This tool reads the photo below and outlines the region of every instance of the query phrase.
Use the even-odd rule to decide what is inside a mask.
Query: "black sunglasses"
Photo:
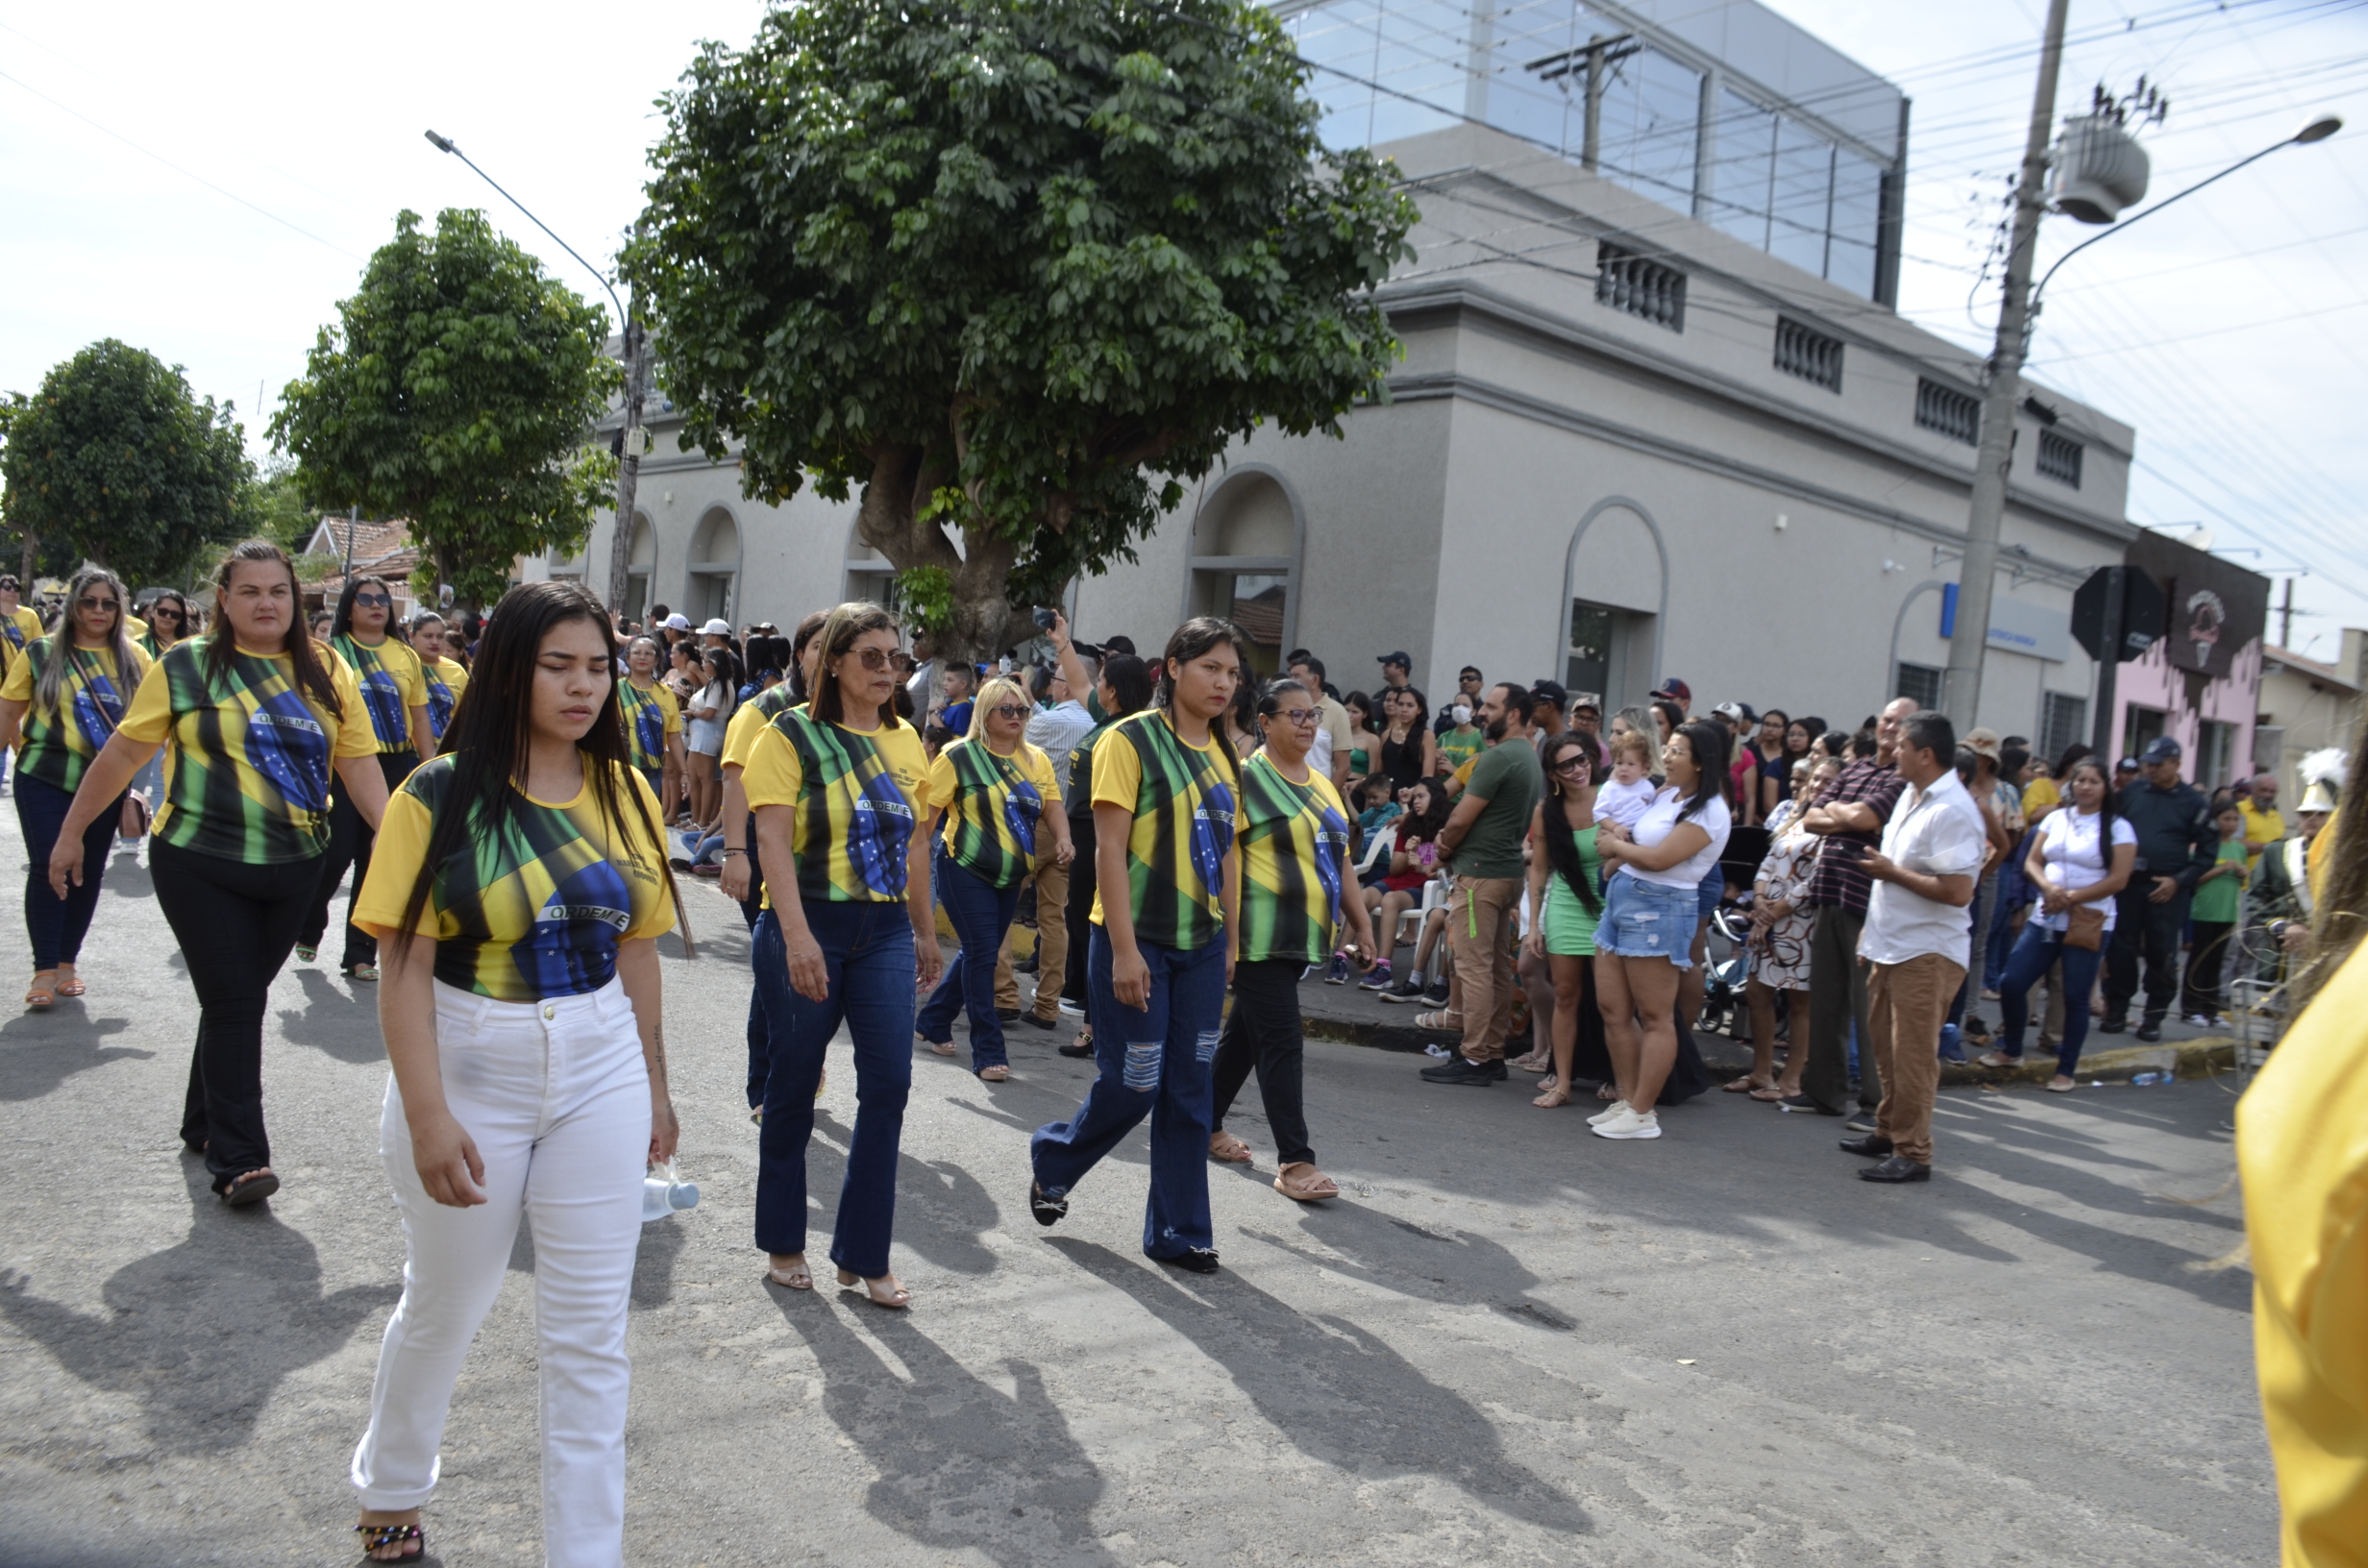
[[[353,602],[358,606],[385,607],[390,606],[392,602],[391,597],[384,594],[358,594]]]

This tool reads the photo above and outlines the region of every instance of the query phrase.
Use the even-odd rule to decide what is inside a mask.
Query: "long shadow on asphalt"
[[[1536,1476],[1504,1449],[1492,1419],[1454,1390],[1432,1381],[1375,1335],[1345,1316],[1303,1312],[1228,1272],[1200,1278],[1170,1273],[1085,1240],[1055,1237],[1048,1242],[1085,1272],[1119,1289],[1224,1369],[1265,1418],[1305,1455],[1367,1484],[1386,1476],[1414,1476],[1452,1482],[1478,1504],[1544,1529],[1580,1535],[1594,1531],[1591,1517],[1562,1490]]]
[[[109,1314],[93,1316],[38,1297],[24,1274],[0,1273],[0,1317],[43,1348],[69,1373],[95,1387],[136,1399],[156,1448],[177,1454],[220,1457],[250,1441],[257,1419],[283,1378],[345,1347],[358,1324],[389,1306],[400,1292],[396,1284],[356,1286],[324,1297],[318,1258],[308,1237],[279,1221],[264,1205],[228,1210],[211,1194],[202,1162],[187,1156],[183,1163],[192,1213],[187,1240],[123,1266],[101,1288]]]
[[[155,1053],[137,1047],[102,1045],[102,1039],[126,1031],[130,1020],[120,1017],[90,1018],[82,1015],[80,1003],[70,1000],[60,1003],[61,1011],[44,1016],[25,1016],[0,1025],[0,1101],[30,1101],[47,1095],[76,1074],[123,1059],[146,1060]]]
[[[977,1237],[1000,1224],[1000,1211],[982,1184],[968,1170],[952,1161],[925,1161],[900,1151],[898,1169],[895,1240],[936,1267],[979,1277],[995,1271],[998,1258]],[[817,1242],[816,1237],[831,1236],[844,1179],[849,1132],[827,1113],[818,1109],[807,1153],[809,1255],[820,1259],[827,1250],[827,1241]]]
[[[1316,1267],[1400,1294],[1442,1304],[1486,1305],[1552,1328],[1566,1330],[1574,1325],[1553,1307],[1529,1295],[1532,1288],[1545,1283],[1506,1247],[1474,1232],[1422,1224],[1339,1201],[1305,1207],[1300,1215],[1301,1238],[1243,1226],[1241,1235],[1278,1248]],[[1249,1171],[1241,1178],[1266,1184],[1270,1179]]]
[[[1037,1365],[1013,1357],[1003,1362],[1017,1387],[1010,1396],[973,1375],[902,1313],[855,1305],[857,1297],[831,1300],[826,1288],[813,1292],[774,1291],[782,1318],[807,1342],[822,1374],[825,1411],[878,1473],[864,1496],[871,1516],[914,1541],[950,1553],[975,1552],[1014,1568],[1054,1563],[1091,1565],[1115,1562],[1098,1541],[1091,1512],[1105,1491],[1104,1479],[1047,1392]]]
[[[295,971],[307,1002],[303,1010],[284,1009],[277,1013],[278,1033],[289,1042],[317,1049],[338,1061],[358,1066],[385,1061],[385,1051],[378,1017],[375,992],[358,987],[358,994],[347,992],[324,970],[305,967]]]

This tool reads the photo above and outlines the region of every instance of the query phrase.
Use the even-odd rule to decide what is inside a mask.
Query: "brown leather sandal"
[[[1302,1203],[1317,1202],[1340,1196],[1340,1188],[1310,1163],[1296,1162],[1282,1166],[1272,1183],[1274,1189],[1286,1196]]]
[[[1209,1150],[1210,1158],[1224,1163],[1253,1164],[1253,1154],[1246,1144],[1233,1135],[1221,1130],[1212,1134]]]

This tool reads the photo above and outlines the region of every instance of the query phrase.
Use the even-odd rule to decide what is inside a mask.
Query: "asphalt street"
[[[1305,1210],[1271,1191],[1272,1148],[1252,1090],[1230,1124],[1260,1153],[1256,1172],[1212,1168],[1221,1274],[1187,1277],[1139,1255],[1146,1148],[1140,1133],[1077,1190],[1068,1221],[1043,1232],[1026,1213],[1026,1133],[1073,1108],[1089,1075],[1034,1030],[1015,1029],[1013,1079],[983,1085],[960,1064],[919,1053],[900,1166],[897,1270],[917,1294],[909,1313],[767,1286],[749,1235],[756,1136],[741,1100],[747,947],[736,912],[706,887],[691,892],[698,959],[666,942],[668,1029],[697,1210],[647,1228],[634,1288],[628,1560],[636,1564],[1799,1563],[2203,1565],[2275,1561],[2275,1501],[2250,1370],[2250,1276],[2218,1261],[2239,1241],[2225,1081],[2079,1092],[1949,1090],[1938,1111],[1938,1176],[1929,1187],[1870,1188],[1834,1145],[1840,1126],[1714,1092],[1667,1114],[1657,1144],[1591,1139],[1578,1109],[1534,1111],[1525,1084],[1449,1090],[1417,1080],[1421,1058],[1342,1043],[1310,1046],[1307,1093],[1319,1159],[1345,1195]],[[371,992],[320,967],[291,967],[275,990],[265,1073],[281,1195],[250,1211],[223,1210],[174,1137],[196,1009],[144,871],[116,858],[83,965],[90,995],[0,1029],[0,1564],[314,1564],[352,1558],[347,1469],[404,1255],[374,1143],[385,1073]],[[535,1561],[540,1546],[530,1244],[525,1241],[456,1395],[428,1560],[457,1565]],[[812,1157],[821,1256],[854,1100],[844,1047],[836,1051]],[[20,875],[13,812],[0,812],[0,869]]]

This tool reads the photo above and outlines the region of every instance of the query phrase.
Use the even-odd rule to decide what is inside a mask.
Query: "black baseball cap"
[[[1378,661],[1383,666],[1394,664],[1410,672],[1412,664],[1411,655],[1401,649],[1381,656]]]

